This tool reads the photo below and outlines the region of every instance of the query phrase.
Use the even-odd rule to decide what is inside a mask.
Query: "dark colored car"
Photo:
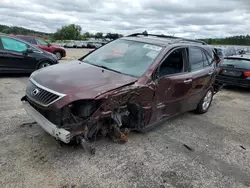
[[[35,70],[45,67],[58,63],[58,61],[55,55],[48,52],[42,50],[34,46],[33,45],[19,39],[5,35],[0,35],[0,72],[3,73],[30,73],[34,71]]]
[[[219,72],[216,78],[216,82],[219,83],[227,85],[232,85],[237,86],[250,88],[250,55],[239,55],[237,56],[227,57],[222,60],[222,62],[220,62],[218,68],[218,72]]]
[[[81,143],[84,148],[90,148],[86,142],[94,139],[96,135],[108,136],[114,140],[126,141],[128,130],[147,131],[154,127],[159,123],[178,114],[194,110],[198,113],[204,113],[209,109],[214,94],[218,88],[213,85],[217,71],[216,65],[217,59],[211,47],[200,41],[160,35],[152,35],[134,34],[111,42],[93,51],[76,61],[46,68],[35,72],[31,76],[27,87],[26,94],[22,99],[24,107],[29,115],[49,133],[57,139],[67,143],[74,141]]]
[[[39,37],[31,36],[19,35],[15,35],[15,37],[19,38],[28,42],[42,49],[51,53],[55,54],[58,60],[62,59],[61,58],[66,56],[66,52],[65,49],[59,46],[53,45],[43,39]]]

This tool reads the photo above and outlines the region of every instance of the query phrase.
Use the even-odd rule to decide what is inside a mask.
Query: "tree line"
[[[113,39],[113,40],[123,36],[123,35],[116,33],[107,33],[105,36],[102,32],[98,32],[94,34],[89,32],[84,32],[86,33],[81,34],[82,29],[81,26],[73,24],[69,24],[71,25],[61,27],[60,29],[56,29],[58,30],[53,34],[53,38],[56,40],[82,40],[90,38],[108,38]]]
[[[104,34],[101,32],[94,33],[86,32],[82,34],[82,30],[81,26],[74,24],[69,24],[71,25],[64,26],[59,29],[54,33],[50,33],[40,32],[20,27],[13,27],[2,25],[0,25],[0,33],[11,34],[28,35],[35,36],[39,36],[43,38],[48,39],[52,41],[59,40],[85,40],[89,38],[94,38],[98,39],[105,38],[113,39],[113,40],[123,36],[123,35],[116,33],[110,33]]]
[[[199,39],[209,44],[216,45],[250,45],[250,36],[248,35],[238,35],[240,36],[235,36],[223,38],[213,38]]]
[[[20,27],[13,26],[13,27],[8,26],[4,25],[0,25],[0,33],[8,34],[12,34],[27,35],[31,35],[40,36],[44,38],[50,38],[52,35],[52,33],[50,33],[40,32],[24,28]]]
[[[54,33],[50,33],[40,32],[29,29],[14,26],[12,27],[4,25],[0,25],[0,33],[10,34],[14,34],[29,35],[39,36],[43,38],[48,39],[52,41],[59,40],[85,40],[89,38],[105,38],[116,39],[123,36],[123,35],[116,33],[109,33],[105,34],[101,32],[94,33],[86,32],[82,33],[82,29],[81,26],[74,24],[69,24],[71,25],[64,26],[59,29]],[[210,38],[200,39],[209,44],[216,45],[250,45],[250,36],[248,35],[242,35],[238,36],[235,36],[223,38]]]

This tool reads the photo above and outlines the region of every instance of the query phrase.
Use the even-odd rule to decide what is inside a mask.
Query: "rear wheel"
[[[41,63],[40,64],[38,67],[38,69],[44,68],[49,66],[53,64],[49,63],[51,62],[45,61]]]
[[[196,111],[198,114],[202,114],[207,112],[212,102],[213,98],[213,90],[211,89],[209,89],[205,95],[201,100],[198,105]]]
[[[59,52],[54,52],[54,53],[56,56],[59,61],[62,57],[62,54]]]

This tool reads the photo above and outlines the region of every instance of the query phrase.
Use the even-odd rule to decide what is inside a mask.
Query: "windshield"
[[[143,75],[159,54],[162,49],[162,47],[154,45],[133,41],[119,39],[107,44],[101,48],[93,52],[82,60],[87,63],[113,70],[120,73],[130,75],[135,77],[139,77]]]
[[[46,46],[48,45],[48,42],[45,41],[39,38],[36,39],[36,40],[38,44]]]
[[[221,64],[223,66],[232,66],[232,64],[235,68],[239,68],[248,69],[250,70],[250,60],[238,59],[234,58],[236,59],[224,59]]]

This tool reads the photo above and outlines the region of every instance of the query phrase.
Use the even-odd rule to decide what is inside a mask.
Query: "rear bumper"
[[[57,128],[57,126],[56,125],[52,123],[48,120],[34,108],[30,105],[28,101],[23,100],[23,106],[26,111],[28,115],[32,117],[45,131],[54,137],[58,140],[59,140],[65,143],[69,143],[71,139],[71,137],[70,132],[66,130],[61,128]]]
[[[244,79],[245,80],[241,79],[228,77],[221,76],[217,76],[216,79],[216,83],[219,83],[227,85],[237,86],[241,87],[250,88],[250,80]]]

